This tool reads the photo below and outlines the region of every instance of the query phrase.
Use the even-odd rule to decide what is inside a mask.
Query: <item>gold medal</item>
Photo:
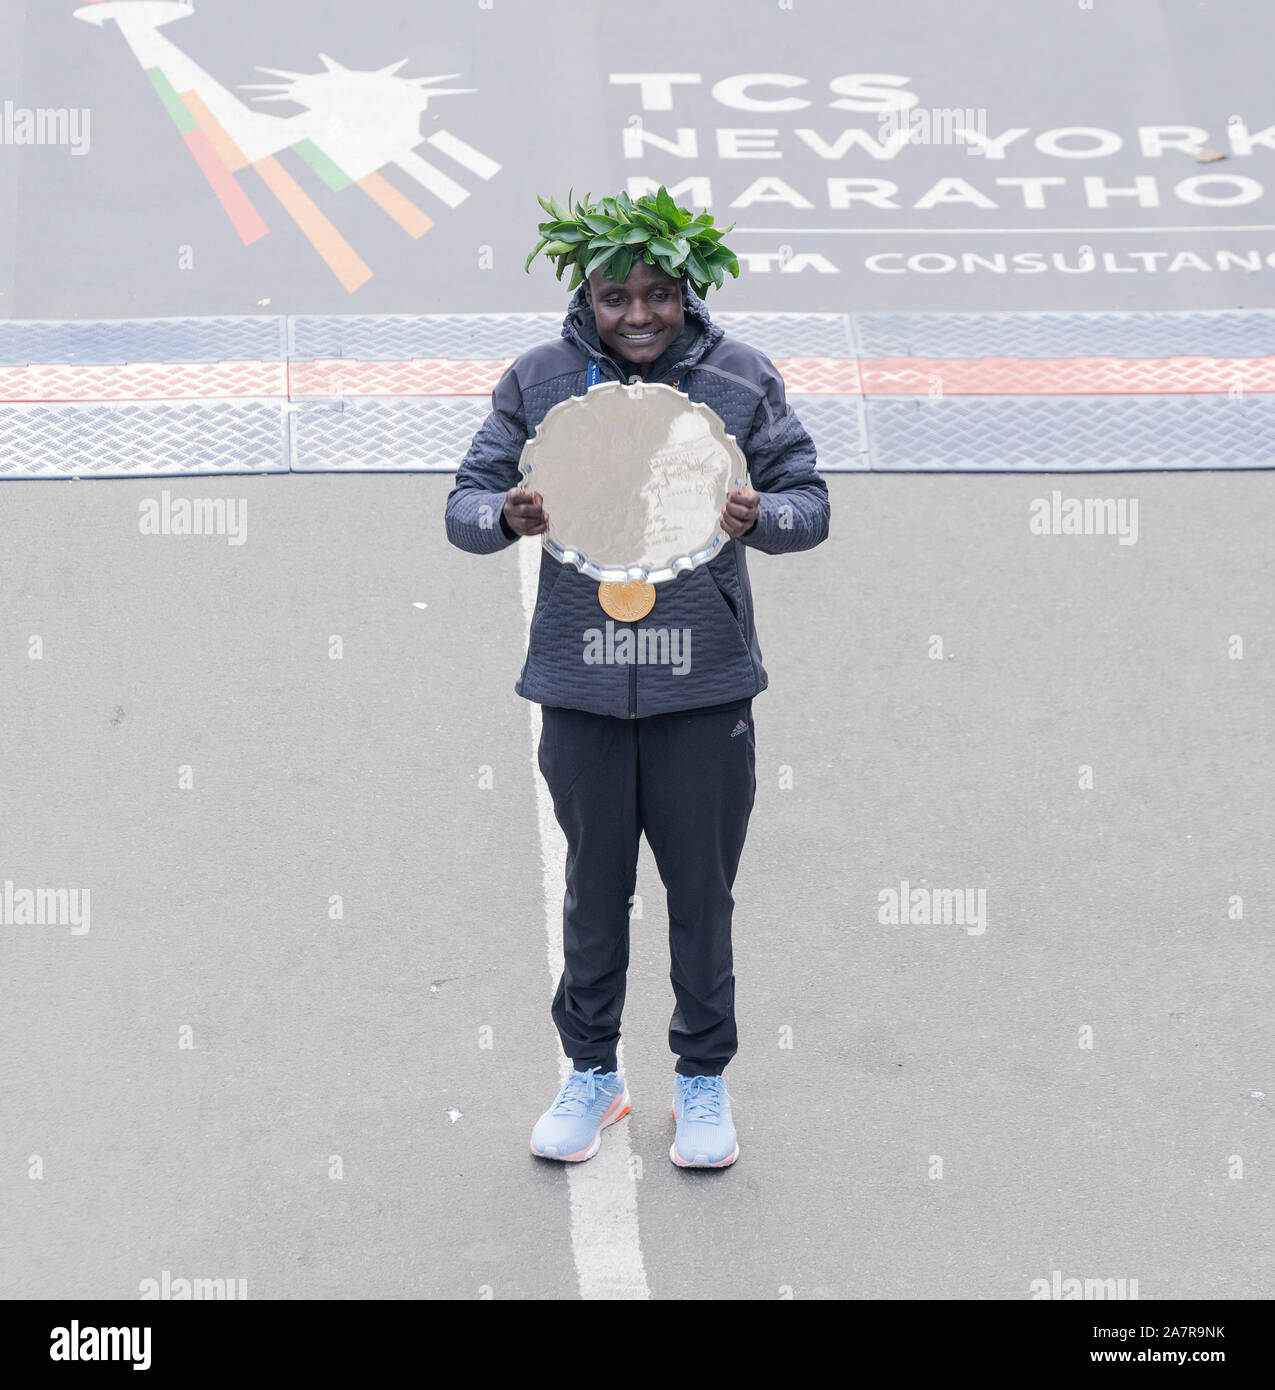
[[[639,581],[625,582],[603,582],[598,584],[598,599],[603,610],[614,620],[627,622],[636,621],[648,615],[655,604],[656,590],[654,585]]]

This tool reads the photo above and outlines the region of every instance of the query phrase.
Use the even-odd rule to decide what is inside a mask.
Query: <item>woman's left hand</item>
[[[741,490],[730,493],[719,519],[720,528],[731,538],[737,538],[747,533],[756,524],[759,514],[759,498],[757,493],[749,490]]]

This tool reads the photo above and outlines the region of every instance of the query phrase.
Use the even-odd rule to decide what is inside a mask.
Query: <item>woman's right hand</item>
[[[538,535],[544,532],[548,525],[548,514],[543,509],[543,499],[539,493],[528,493],[516,486],[508,490],[502,513],[510,529],[520,536]]]

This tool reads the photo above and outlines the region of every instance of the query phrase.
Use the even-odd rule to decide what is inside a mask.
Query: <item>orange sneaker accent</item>
[[[599,1124],[599,1128],[614,1122],[630,1112],[631,1106],[624,1104],[624,1093],[616,1097],[612,1104],[604,1114]],[[624,1105],[617,1115],[612,1113],[617,1105]]]

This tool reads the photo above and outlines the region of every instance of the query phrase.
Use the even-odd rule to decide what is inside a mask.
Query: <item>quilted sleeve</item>
[[[446,499],[445,524],[448,541],[464,550],[479,554],[501,551],[519,538],[504,521],[503,507],[507,490],[519,482],[518,462],[527,437],[522,399],[515,370],[516,360],[502,375],[492,392],[490,413],[475,434],[464,460],[457,469],[455,485]]]
[[[749,468],[751,482],[761,501],[757,523],[738,540],[749,547],[772,554],[811,549],[826,539],[829,530],[830,504],[826,483],[816,470],[816,447],[797,416],[787,404],[783,379],[769,358],[758,354],[763,365],[760,383],[764,390],[743,449]]]

